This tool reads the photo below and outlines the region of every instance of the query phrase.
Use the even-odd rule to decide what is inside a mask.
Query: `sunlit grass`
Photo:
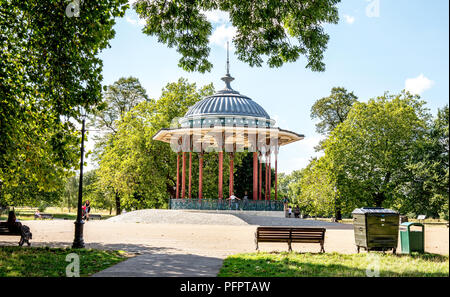
[[[70,263],[66,261],[66,256],[71,253],[76,253],[80,258],[80,276],[88,276],[105,269],[128,258],[130,255],[122,251],[111,251],[86,249],[53,248],[41,247],[0,247],[0,277],[57,277],[66,276],[66,267]]]
[[[373,252],[370,253],[352,254],[326,253],[321,254],[301,253],[261,253],[239,254],[226,258],[218,276],[253,277],[360,277],[367,276],[366,273],[372,274],[379,270],[379,277],[396,277],[400,276],[411,277],[420,277],[430,276],[449,277],[449,256],[430,254],[396,255]]]

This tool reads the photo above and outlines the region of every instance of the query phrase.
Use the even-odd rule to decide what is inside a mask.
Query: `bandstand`
[[[229,168],[230,172],[228,197],[234,193],[233,185],[234,153],[246,150],[253,153],[253,195],[248,202],[240,207],[245,210],[283,210],[283,205],[277,196],[277,160],[280,147],[304,139],[303,135],[288,131],[275,126],[275,122],[263,108],[250,98],[241,94],[230,86],[234,79],[229,72],[229,62],[227,58],[227,73],[222,79],[225,83],[225,88],[212,95],[205,98],[190,107],[184,117],[179,120],[179,127],[171,129],[161,129],[152,139],[170,143],[172,149],[177,153],[176,198],[170,200],[170,208],[177,209],[205,209],[216,210],[229,209],[229,204],[224,202],[223,183],[223,167],[224,153],[229,154]],[[218,152],[218,199],[204,199],[203,194],[203,152]],[[197,153],[199,162],[198,184],[198,196],[194,200],[191,196],[192,164],[192,153]],[[271,181],[272,155],[275,169],[274,197],[271,197]],[[188,179],[188,190],[186,193],[186,162],[189,158]],[[265,165],[265,176],[262,178],[262,169]],[[180,180],[180,162],[181,164],[181,183]],[[264,186],[264,198],[261,192]]]

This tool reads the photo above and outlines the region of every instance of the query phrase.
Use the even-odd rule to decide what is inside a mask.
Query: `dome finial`
[[[229,43],[227,40],[227,73],[229,76]]]
[[[226,75],[221,79],[225,82],[226,86],[226,89],[233,90],[231,87],[230,83],[234,80],[233,76],[232,78],[229,72],[229,43],[227,40],[227,71]]]

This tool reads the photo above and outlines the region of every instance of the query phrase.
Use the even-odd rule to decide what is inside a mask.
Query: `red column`
[[[258,198],[258,154],[257,152],[253,152],[253,200],[257,200]]]
[[[199,155],[199,191],[199,199],[202,199],[203,197],[202,188],[203,170],[203,154],[202,151]]]
[[[274,154],[275,160],[275,199],[276,201],[278,197],[277,192],[277,163],[278,147],[275,151],[275,156]]]
[[[268,198],[268,161],[267,154],[266,152],[265,165],[265,200],[269,199]]]
[[[180,155],[181,154],[177,153],[177,165],[176,182],[176,197],[174,198],[178,199],[179,197],[179,168],[180,159]]]
[[[218,183],[218,198],[221,199],[223,198],[223,152],[219,152],[219,164]]]
[[[192,183],[191,185],[192,171],[192,152],[189,152],[189,174],[188,191],[188,196],[190,200],[191,198],[191,187]]]
[[[263,199],[262,198],[262,163],[260,158],[259,163],[259,200]]]
[[[185,177],[186,179],[185,173],[186,161],[186,157],[185,152],[182,152],[182,189],[181,196],[184,200],[185,196]]]
[[[269,168],[268,173],[268,186],[269,187],[268,194],[268,199],[271,200],[271,155],[269,152],[269,157],[268,170]]]
[[[234,153],[230,153],[229,156],[230,156],[229,181],[229,198],[234,192]]]

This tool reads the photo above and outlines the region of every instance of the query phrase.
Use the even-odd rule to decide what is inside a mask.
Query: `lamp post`
[[[82,133],[81,146],[80,175],[79,186],[78,199],[77,214],[77,218],[75,222],[75,236],[72,248],[84,248],[85,246],[83,238],[83,230],[84,222],[82,219],[82,188],[83,174],[84,152],[84,145],[85,123],[85,119],[86,115],[84,113],[82,116]]]

